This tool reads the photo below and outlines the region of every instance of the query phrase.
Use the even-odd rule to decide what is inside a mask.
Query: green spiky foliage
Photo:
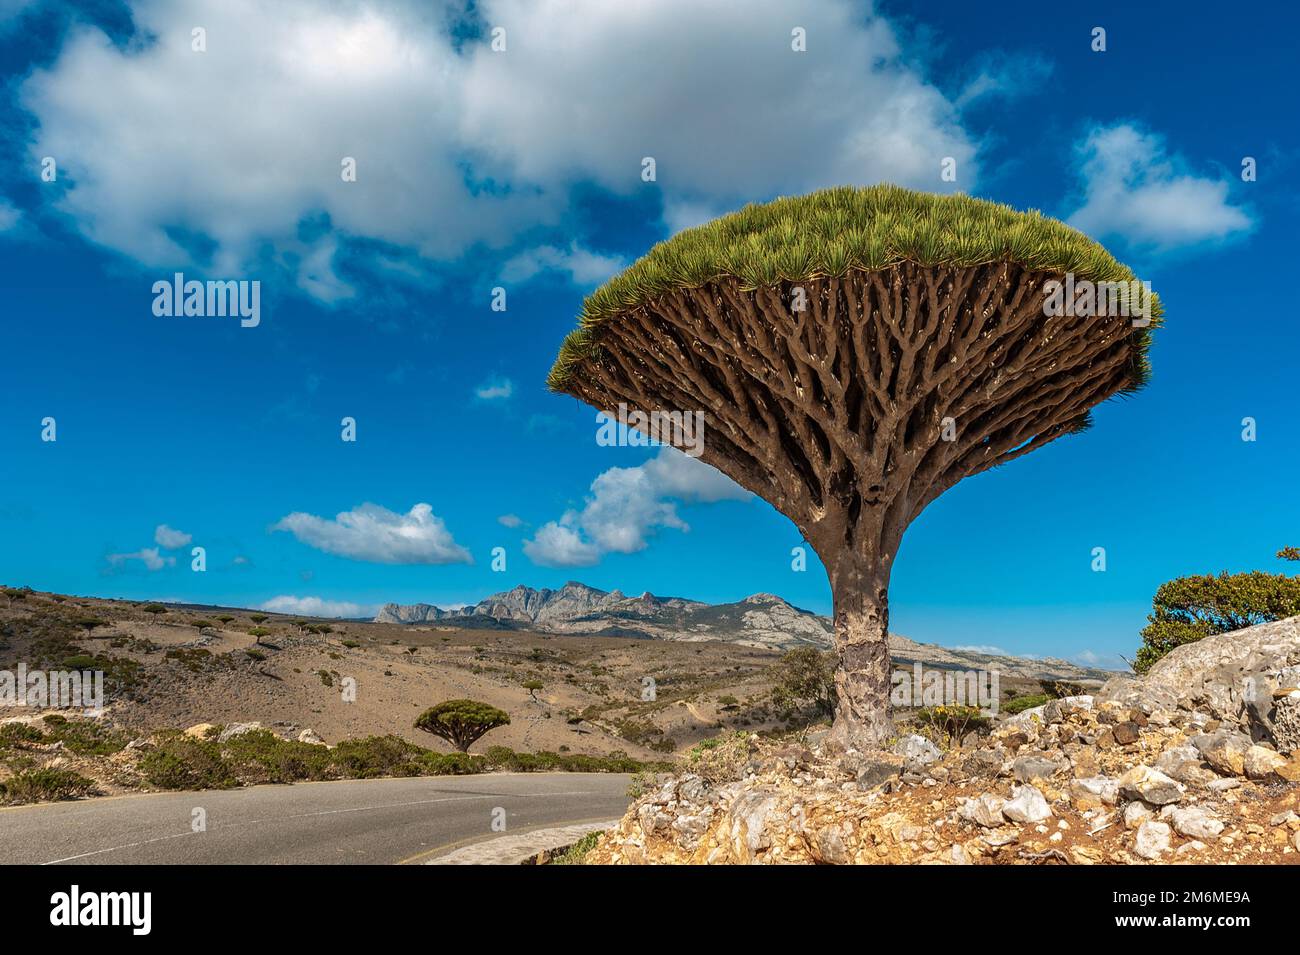
[[[839,187],[743,208],[656,244],[648,253],[586,298],[577,329],[564,340],[547,382],[552,391],[565,392],[574,368],[596,348],[594,332],[599,325],[673,290],[696,288],[724,276],[734,277],[746,288],[846,275],[850,270],[873,271],[906,261],[924,265],[975,266],[1008,259],[1035,271],[1067,273],[1095,282],[1135,280],[1136,275],[1099,244],[1078,231],[1033,209],[1023,213],[1009,206],[959,194],[935,195],[884,184],[867,187]],[[1152,323],[1140,333],[1133,385],[1125,393],[1140,389],[1149,379],[1148,351],[1151,330],[1160,325],[1163,308],[1157,295],[1152,297]]]
[[[511,723],[507,713],[486,703],[467,699],[455,699],[438,704],[423,712],[417,719],[414,726],[448,741],[461,752],[467,752],[470,746],[491,729]]]

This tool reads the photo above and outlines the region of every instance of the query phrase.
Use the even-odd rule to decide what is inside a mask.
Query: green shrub
[[[25,723],[14,722],[0,725],[0,744],[25,743],[35,743],[43,740],[44,735],[39,728]]]
[[[293,740],[285,740],[266,730],[256,730],[234,736],[221,745],[222,757],[230,766],[239,782],[248,784],[267,783],[288,783],[301,780],[320,780],[332,778],[332,753],[327,747]]]
[[[1052,697],[1044,693],[1016,697],[1000,704],[1000,711],[1009,714],[1014,715],[1024,711],[1047,703]]]
[[[836,699],[833,656],[814,647],[802,647],[787,651],[773,669],[774,685],[772,692],[773,701],[780,708],[787,711],[809,706],[820,716],[829,717],[834,714]]]
[[[1153,612],[1148,616],[1149,624],[1141,631],[1142,643],[1137,652],[1134,668],[1138,673],[1145,673],[1159,659],[1177,647],[1206,637],[1300,614],[1300,577],[1269,574],[1257,571],[1249,573],[1189,576],[1169,581],[1158,588],[1153,600]]]
[[[47,743],[61,742],[68,751],[76,755],[91,756],[106,756],[121,751],[129,741],[128,735],[110,728],[103,723],[92,719],[67,719],[56,714],[45,717]]]
[[[943,747],[958,745],[967,734],[984,729],[989,725],[991,719],[976,707],[961,705],[938,705],[918,709],[915,716],[922,733]]]
[[[138,768],[148,783],[161,789],[182,790],[219,789],[231,788],[238,785],[233,769],[223,756],[219,744],[212,740],[200,740],[176,735],[164,739],[141,757]]]
[[[332,750],[333,762],[340,774],[350,778],[372,778],[384,776],[397,776],[404,777],[424,775],[423,768],[437,764],[436,760],[431,761],[429,757],[435,757],[440,755],[394,735],[385,735],[342,741]]]
[[[582,865],[585,857],[596,845],[600,836],[600,831],[594,831],[584,836],[578,841],[550,860],[549,865]]]
[[[10,779],[4,784],[6,798],[10,801],[19,802],[51,801],[77,798],[92,793],[96,787],[92,781],[79,774],[69,770],[53,768],[43,768],[23,771]]]

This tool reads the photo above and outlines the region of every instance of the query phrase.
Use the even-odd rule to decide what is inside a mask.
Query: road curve
[[[0,861],[9,864],[389,864],[424,860],[452,847],[496,835],[492,822],[504,809],[505,832],[619,817],[630,801],[626,793],[630,777],[622,774],[530,773],[301,783],[231,790],[138,795],[0,809]],[[196,808],[206,813],[206,830],[193,831]]]

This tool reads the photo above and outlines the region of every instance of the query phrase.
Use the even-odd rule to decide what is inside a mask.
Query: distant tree
[[[92,617],[81,617],[74,621],[75,625],[86,631],[87,635],[91,633],[97,628],[102,627],[107,625],[106,621]]]
[[[260,627],[253,627],[248,632],[249,634],[254,636],[256,644],[261,645],[261,641],[262,637],[270,635],[272,631],[266,628]]]
[[[141,607],[142,611],[154,615],[164,614],[168,612],[168,609],[163,605],[159,603],[150,603]]]
[[[236,618],[231,615],[219,615],[216,619],[222,623],[227,624],[234,620]]]
[[[836,700],[834,665],[830,656],[811,646],[789,650],[775,665],[775,684],[772,692],[774,703],[784,708],[814,706],[819,714],[829,717],[834,715]]]
[[[1155,595],[1148,625],[1141,631],[1142,642],[1133,667],[1139,673],[1146,673],[1156,661],[1177,647],[1206,637],[1300,614],[1300,577],[1274,575],[1256,571],[1248,573],[1192,576],[1174,579],[1160,586]]]
[[[465,699],[457,699],[441,703],[423,712],[414,723],[415,727],[446,740],[462,753],[467,752],[470,746],[490,730],[510,723],[510,716],[503,711],[482,702]]]
[[[254,624],[258,624],[262,623],[268,619],[268,616],[264,614],[250,614],[249,618]]]
[[[544,685],[542,681],[533,679],[526,681],[521,685],[529,691],[530,698],[537,703],[537,698],[536,693],[543,689]]]

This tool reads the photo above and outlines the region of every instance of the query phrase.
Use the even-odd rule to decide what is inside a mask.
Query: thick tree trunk
[[[888,644],[888,567],[879,565],[866,569],[852,567],[832,574],[835,638],[838,665],[836,672],[837,709],[828,744],[841,750],[869,751],[880,747],[894,732],[890,711],[891,665]]]

